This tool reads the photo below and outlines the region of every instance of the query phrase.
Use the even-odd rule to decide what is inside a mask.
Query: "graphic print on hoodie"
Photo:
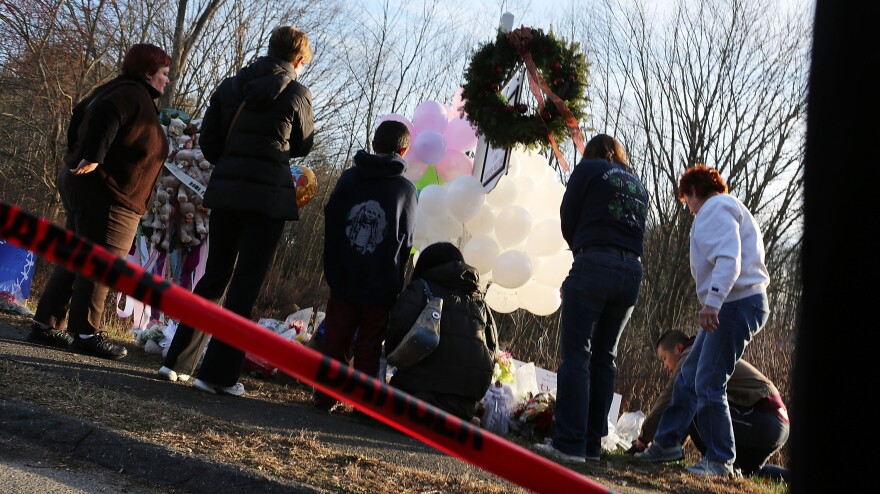
[[[374,200],[369,200],[354,206],[349,212],[347,218],[348,220],[345,231],[351,245],[359,254],[372,254],[383,241],[388,224],[385,213],[378,202]]]

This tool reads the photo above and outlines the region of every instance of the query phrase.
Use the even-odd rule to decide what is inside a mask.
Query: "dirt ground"
[[[97,453],[110,468],[121,469],[159,485],[168,486],[169,492],[237,492],[232,483],[197,488],[168,472],[169,461],[183,465],[187,460],[248,476],[249,482],[262,482],[261,490],[274,492],[268,485],[282,486],[281,491],[360,493],[511,493],[528,491],[495,475],[443,453],[385,425],[356,420],[350,407],[328,416],[310,407],[310,389],[289,376],[280,375],[272,380],[247,376],[242,381],[248,391],[244,399],[205,394],[186,385],[159,380],[154,373],[161,364],[161,356],[147,353],[130,339],[125,342],[130,354],[120,361],[108,361],[27,342],[29,318],[0,313],[0,403],[31,404],[52,420],[37,434],[28,426],[21,426],[20,439],[44,443],[56,441],[55,449],[76,453],[77,439],[64,434],[72,428],[63,421],[76,421],[129,440],[129,445],[107,445],[108,450]],[[752,479],[709,480],[693,477],[683,471],[684,462],[667,465],[645,465],[624,454],[610,454],[598,462],[570,467],[613,492],[637,494],[676,493],[733,493],[760,494],[786,491],[786,486]],[[153,470],[141,464],[134,467],[117,464],[140,447],[148,447],[152,455],[165,456]],[[526,447],[524,438],[513,436],[505,438]],[[7,420],[3,428],[14,430],[16,425]],[[111,448],[121,448],[126,454],[115,455]]]

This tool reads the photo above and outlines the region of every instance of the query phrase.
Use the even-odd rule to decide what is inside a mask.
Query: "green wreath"
[[[520,144],[528,148],[541,144],[545,146],[551,144],[548,135],[552,135],[556,142],[562,142],[570,135],[565,121],[554,103],[544,95],[544,109],[540,114],[533,112],[523,103],[513,105],[500,93],[503,87],[523,65],[523,58],[511,43],[507,33],[499,33],[494,42],[483,45],[474,55],[465,73],[465,82],[462,88],[463,109],[468,119],[484,136],[487,142],[495,147],[508,149]],[[583,54],[579,52],[577,43],[567,45],[556,40],[554,36],[535,29],[531,29],[532,38],[529,49],[538,72],[552,91],[563,100],[575,119],[580,121],[584,115],[585,92],[588,67]]]

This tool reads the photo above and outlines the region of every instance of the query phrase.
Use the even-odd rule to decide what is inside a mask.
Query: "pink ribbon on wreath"
[[[509,33],[508,38],[511,45],[522,57],[526,67],[529,80],[529,87],[538,103],[538,111],[541,116],[544,111],[544,99],[541,93],[545,94],[553,103],[563,118],[566,125],[579,152],[583,155],[585,150],[583,136],[579,128],[578,123],[573,114],[562,99],[552,91],[540,74],[530,52],[533,36],[532,29],[524,26]],[[564,170],[569,171],[567,163],[559,150],[554,137],[548,128],[548,137],[553,151]]]

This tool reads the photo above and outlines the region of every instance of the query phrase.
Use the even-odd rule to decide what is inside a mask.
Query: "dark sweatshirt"
[[[604,160],[592,160],[584,159],[575,167],[570,176],[560,209],[562,234],[573,253],[585,247],[614,247],[635,253],[640,257],[643,253],[643,240],[648,204],[648,193],[640,180],[623,166]]]
[[[416,188],[403,174],[407,163],[398,155],[374,155],[361,150],[354,157],[354,166],[342,173],[325,207],[324,274],[331,291],[331,297],[357,304],[391,306],[403,288],[405,267],[413,244],[417,196]]]

